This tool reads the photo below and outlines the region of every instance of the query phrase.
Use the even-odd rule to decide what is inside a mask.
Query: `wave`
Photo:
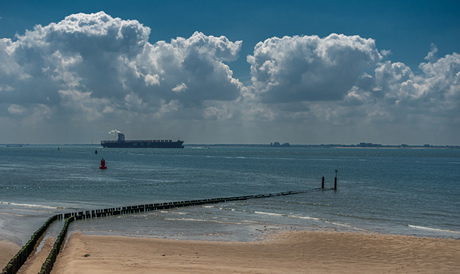
[[[8,213],[0,212],[0,214],[5,215],[13,216],[20,217],[24,217],[27,215],[16,214],[12,213]]]
[[[199,222],[207,222],[211,223],[228,224],[243,224],[240,222],[225,221],[209,219],[204,219],[186,218],[166,218],[163,220],[172,221],[182,221]]]
[[[220,207],[217,209],[222,210],[232,211],[236,211],[238,210],[234,208],[224,207]]]
[[[460,234],[460,231],[456,231],[450,230],[440,229],[427,227],[411,225],[410,224],[407,226],[412,228],[426,230],[441,232],[454,233],[456,233]]]
[[[256,211],[253,213],[258,214],[268,215],[275,216],[288,216],[285,214],[274,213],[264,212]]]
[[[201,219],[187,218],[164,218],[164,220],[175,221],[186,221],[203,222],[207,222],[212,220]]]
[[[299,204],[303,205],[314,206],[318,206],[331,207],[331,205],[329,204],[316,203],[312,202],[301,202],[293,201],[295,202],[286,201],[289,203]]]
[[[9,205],[25,207],[33,208],[37,208],[54,209],[63,209],[66,207],[58,207],[42,205],[32,204],[22,204],[18,203],[6,202],[0,201],[0,204],[5,204]]]
[[[288,215],[288,217],[293,218],[303,219],[310,220],[315,220],[320,221],[323,219],[317,218],[306,216],[300,216],[292,215]]]
[[[327,223],[333,224],[333,225],[345,227],[351,228],[355,229],[353,228],[356,228],[350,225],[340,223],[329,221],[324,221]]]
[[[234,211],[238,211],[237,210],[233,208],[229,208],[219,207],[220,210]]]
[[[266,212],[256,211],[253,213],[257,214],[261,214],[265,215],[276,216],[292,218],[302,219],[307,220],[311,220],[322,221],[322,219],[313,217],[305,216],[292,215],[284,214],[274,213]]]
[[[230,159],[247,159],[247,157],[245,156],[216,156],[208,155],[204,157],[209,158],[215,158]]]
[[[391,221],[391,219],[382,218],[368,217],[354,215],[346,214],[336,213],[337,216],[340,216],[349,218],[353,218],[367,220],[372,220],[387,221]]]

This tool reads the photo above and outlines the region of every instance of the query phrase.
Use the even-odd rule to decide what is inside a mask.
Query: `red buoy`
[[[103,169],[107,169],[107,166],[105,166],[105,161],[102,157],[101,164],[102,165],[98,168]]]

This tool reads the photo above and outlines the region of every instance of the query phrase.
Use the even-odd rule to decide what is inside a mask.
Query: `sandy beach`
[[[53,273],[460,273],[460,240],[450,239],[426,238],[392,235],[377,235],[331,232],[290,231],[275,235],[268,240],[252,242],[233,242],[195,241],[149,238],[136,238],[117,236],[98,236],[73,233],[53,269]]]
[[[2,270],[12,258],[21,248],[22,247],[12,242],[0,240],[0,270]]]

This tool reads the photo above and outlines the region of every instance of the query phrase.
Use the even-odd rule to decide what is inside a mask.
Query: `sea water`
[[[252,240],[262,237],[268,232],[289,229],[331,230],[411,235],[450,238],[460,238],[460,150],[434,149],[323,148],[225,147],[186,147],[182,149],[106,149],[96,146],[29,146],[20,147],[0,147],[0,238],[23,244],[53,214],[114,207],[199,199],[275,193],[290,191],[304,191],[299,194],[148,212],[84,220],[73,223],[70,230],[91,234],[113,234],[144,237],[161,237],[181,239]],[[333,187],[336,173],[338,177],[338,190],[321,190],[321,178],[325,176],[325,188]],[[101,158],[106,160],[107,170],[99,170]]]

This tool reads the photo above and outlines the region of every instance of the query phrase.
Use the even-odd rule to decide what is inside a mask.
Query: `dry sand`
[[[59,256],[52,273],[227,273],[460,273],[460,240],[386,235],[377,235],[331,232],[310,232],[306,231],[292,232],[278,234],[269,240],[254,242],[233,242],[191,241],[149,238],[136,238],[117,236],[92,236],[73,233],[65,248]]]
[[[12,242],[6,241],[1,241],[0,239],[0,270],[4,270],[3,269],[8,263],[17,253],[21,248],[22,247]]]

